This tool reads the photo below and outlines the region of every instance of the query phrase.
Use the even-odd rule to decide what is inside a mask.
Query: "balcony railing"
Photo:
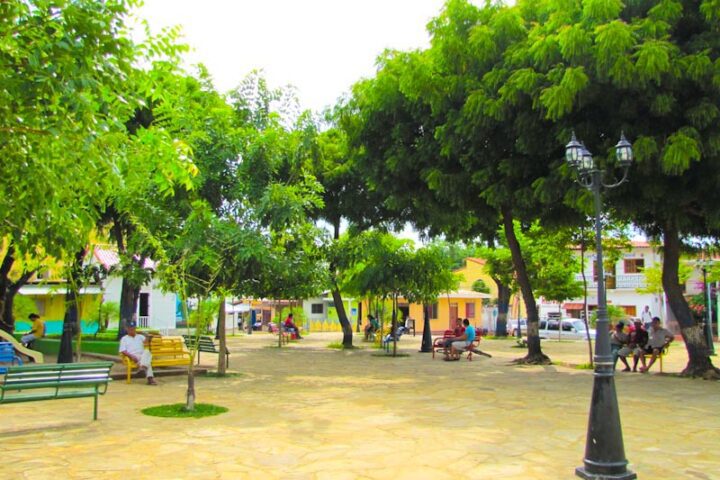
[[[646,280],[644,274],[620,274],[613,276],[608,276],[606,279],[606,286],[608,290],[617,289],[634,289],[646,287]],[[587,274],[586,277],[588,289],[597,289],[597,282],[593,280],[592,274]],[[576,274],[576,280],[582,283],[582,274]]]
[[[138,317],[139,321],[139,327],[142,328],[146,328],[148,327],[148,323],[149,317],[147,316],[140,316]]]

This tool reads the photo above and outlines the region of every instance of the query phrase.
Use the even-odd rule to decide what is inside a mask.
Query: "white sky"
[[[138,15],[148,21],[154,33],[167,26],[179,25],[183,28],[184,40],[194,50],[187,58],[192,63],[204,63],[214,79],[216,86],[222,93],[234,87],[253,69],[262,69],[271,88],[293,84],[297,89],[302,107],[317,111],[332,104],[358,80],[374,74],[376,57],[386,48],[406,50],[428,46],[429,40],[425,25],[439,14],[444,0],[172,0],[146,0]]]

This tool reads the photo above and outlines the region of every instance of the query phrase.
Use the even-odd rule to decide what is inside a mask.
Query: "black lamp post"
[[[633,160],[632,145],[622,136],[615,148],[617,160],[623,171],[623,176],[619,181],[609,184],[603,182],[604,171],[597,167],[590,152],[578,141],[573,132],[571,140],[566,147],[566,159],[571,168],[577,172],[577,182],[594,193],[595,223],[598,282],[598,303],[595,354],[594,359],[594,383],[589,416],[584,465],[575,469],[577,476],[585,479],[602,480],[628,480],[637,478],[636,474],[627,469],[619,411],[614,381],[614,373],[610,342],[601,237],[601,189],[617,187],[626,181],[629,168]]]

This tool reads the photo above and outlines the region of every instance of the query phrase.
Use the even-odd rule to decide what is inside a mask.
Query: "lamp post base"
[[[617,474],[597,473],[591,473],[586,470],[586,467],[577,467],[575,471],[576,475],[581,478],[588,480],[632,480],[637,479],[636,473],[629,471],[622,473]]]

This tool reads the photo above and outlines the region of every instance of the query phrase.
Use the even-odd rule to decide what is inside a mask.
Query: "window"
[[[475,318],[475,303],[466,303],[465,306],[465,317],[469,319],[474,318]]]
[[[430,319],[437,319],[438,317],[438,303],[434,303],[429,306],[429,315]]]
[[[644,268],[644,259],[640,258],[635,258],[631,259],[624,259],[624,272],[627,274],[637,273],[641,273]]]
[[[323,314],[324,312],[324,307],[322,303],[315,303],[311,304],[311,313],[314,314]]]

